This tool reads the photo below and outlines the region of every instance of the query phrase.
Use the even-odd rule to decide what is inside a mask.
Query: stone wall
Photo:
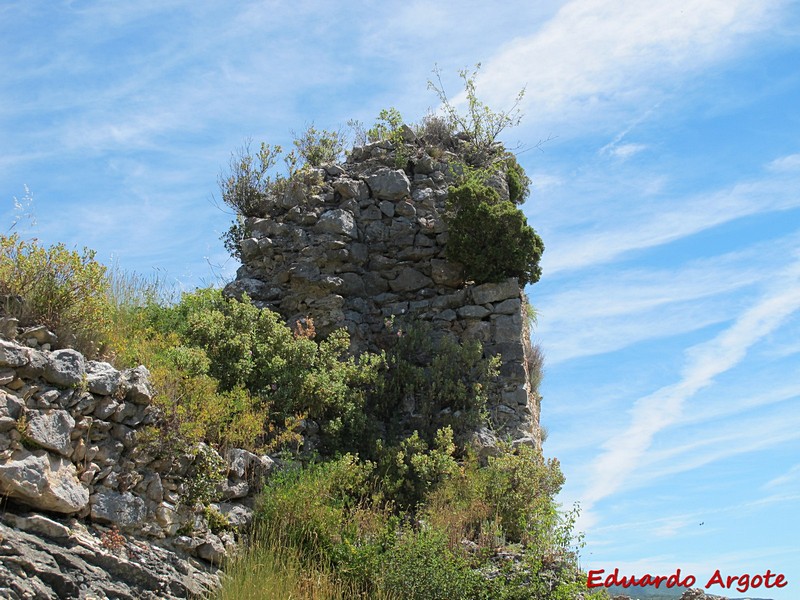
[[[459,339],[476,338],[483,343],[486,355],[502,355],[502,391],[492,400],[491,411],[496,431],[540,446],[538,393],[532,389],[528,370],[531,351],[526,311],[527,300],[516,279],[480,285],[465,282],[461,265],[448,261],[444,253],[448,234],[444,214],[448,186],[459,157],[447,151],[434,152],[436,159],[412,141],[403,150],[408,159],[404,168],[397,168],[397,149],[386,141],[355,148],[345,164],[305,170],[272,199],[262,215],[245,219],[246,238],[241,243],[242,266],[225,293],[239,298],[245,291],[257,305],[275,310],[290,322],[312,317],[318,333],[325,334],[340,326],[349,330],[355,351],[381,348],[388,319],[430,322],[436,335],[453,335]],[[500,174],[490,182],[506,200],[509,188]]]
[[[12,528],[29,530],[27,534],[14,533],[15,546],[8,526],[0,534],[0,596],[14,598],[18,587],[63,585],[86,593],[101,591],[123,599],[125,573],[132,578],[132,597],[186,597],[187,592],[211,585],[217,580],[207,574],[212,563],[218,565],[234,543],[232,530],[246,525],[252,517],[252,493],[273,465],[272,459],[239,449],[229,449],[224,457],[202,444],[189,454],[158,456],[139,436],[143,428],[156,423],[161,413],[152,403],[154,393],[145,366],[119,371],[107,363],[87,360],[73,349],[45,350],[53,336],[36,329],[37,336],[21,335],[26,344],[0,338],[0,492],[6,500],[0,519]],[[217,461],[225,473],[211,491],[213,507],[228,519],[232,531],[212,533],[203,510],[186,500],[199,454]],[[56,544],[28,539],[33,534],[56,540]],[[16,337],[6,318],[5,336]],[[110,532],[111,526],[121,533],[117,539]],[[139,594],[150,589],[153,596]],[[40,345],[36,337],[49,342]]]

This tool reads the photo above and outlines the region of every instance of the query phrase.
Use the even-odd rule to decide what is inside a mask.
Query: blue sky
[[[681,3],[617,0],[526,2],[323,2],[41,1],[0,2],[0,223],[5,231],[15,218],[14,201],[31,189],[36,226],[24,219],[17,227],[46,241],[95,248],[100,259],[147,274],[155,269],[186,288],[231,276],[236,267],[217,240],[230,219],[213,204],[219,170],[245,138],[290,146],[293,132],[310,124],[333,129],[354,118],[370,124],[381,109],[395,105],[408,120],[416,120],[437,103],[425,85],[436,63],[451,94],[459,89],[457,70],[482,61],[478,92],[491,106],[505,108],[525,85],[523,124],[503,134],[534,181],[525,212],[546,243],[542,281],[527,290],[540,315],[535,337],[547,358],[542,420],[549,431],[545,452],[560,459],[568,480],[561,498],[567,506],[579,500],[586,539],[583,567],[669,574],[678,567],[704,581],[718,568],[727,574],[783,571],[791,583],[782,590],[751,594],[785,600],[800,597],[800,134],[800,4],[781,0],[685,0]]]

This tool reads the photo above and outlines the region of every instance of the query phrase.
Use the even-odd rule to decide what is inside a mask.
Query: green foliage
[[[367,131],[367,137],[368,141],[373,142],[388,140],[398,144],[403,142],[401,129],[403,124],[402,116],[396,108],[391,107],[388,109],[382,109],[377,117],[375,125]]]
[[[227,517],[218,510],[209,505],[204,507],[203,514],[207,524],[212,533],[217,534],[234,529]]]
[[[495,514],[502,526],[509,541],[517,541],[539,543],[547,540],[547,535],[555,528],[557,514],[552,500],[563,485],[564,479],[556,459],[545,461],[539,452],[527,446],[520,446],[514,451],[506,451],[495,457],[490,457],[486,471],[487,481],[487,502],[494,507]]]
[[[277,473],[267,484],[257,513],[258,547],[281,548],[294,554],[304,571],[334,573],[340,583],[349,586],[353,597],[374,597],[431,598],[568,600],[586,585],[577,563],[577,543],[572,534],[575,513],[559,514],[554,498],[564,480],[555,461],[545,461],[535,449],[502,447],[500,454],[483,467],[471,455],[456,463],[452,432],[443,430],[432,448],[415,433],[387,452],[377,465],[349,454],[329,462]]]
[[[277,313],[256,308],[246,296],[242,301],[223,298],[220,290],[204,289],[183,296],[180,303],[171,307],[150,306],[146,310],[147,325],[154,340],[161,339],[162,349],[152,358],[180,375],[173,378],[166,372],[156,369],[154,375],[173,400],[168,414],[174,415],[176,435],[230,442],[250,434],[249,446],[257,440],[264,444],[282,434],[271,425],[305,417],[319,422],[325,450],[330,452],[352,446],[351,440],[361,438],[366,426],[365,406],[367,395],[376,385],[384,366],[383,356],[366,353],[358,358],[348,355],[349,337],[345,330],[338,330],[320,342],[294,332],[285,325]],[[195,433],[187,432],[180,422],[198,424]],[[215,406],[209,408],[207,399],[213,399]]]
[[[218,178],[218,182],[223,202],[235,210],[237,214],[245,216],[261,216],[271,193],[271,187],[274,181],[270,172],[274,167],[282,150],[280,146],[271,146],[265,143],[261,143],[259,150],[253,155],[248,142],[236,152],[232,154],[227,171],[220,174]]]
[[[516,204],[522,204],[529,195],[530,187],[530,180],[524,170],[519,164],[515,156],[509,154],[505,162],[506,172],[506,180],[508,185],[510,201]]]
[[[301,159],[307,164],[313,167],[318,167],[324,164],[337,163],[344,154],[345,135],[340,131],[318,130],[312,124],[299,136],[295,134],[294,145]]]
[[[540,259],[544,249],[543,241],[528,224],[524,213],[511,202],[500,200],[498,192],[476,177],[468,177],[462,184],[450,188],[448,200],[451,215],[448,219],[449,235],[446,250],[449,259],[464,264],[467,277],[479,283],[503,281],[506,277],[517,277],[522,285],[537,282],[541,275]]]
[[[453,431],[450,427],[439,430],[436,434],[434,442],[431,446],[422,439],[416,431],[400,443],[398,447],[385,449],[380,464],[382,475],[381,483],[385,495],[401,508],[414,508],[423,501],[427,494],[444,480],[458,472],[458,466],[454,457],[456,449],[453,439]]]
[[[385,140],[391,143],[394,151],[395,161],[395,166],[399,168],[405,167],[411,154],[406,147],[406,143],[404,131],[407,129],[399,111],[393,107],[381,110],[375,124],[366,134],[367,139],[371,142],[381,141]]]
[[[428,323],[405,323],[392,321],[387,324],[392,343],[387,353],[388,374],[380,380],[371,405],[377,418],[390,424],[390,429],[403,424],[397,421],[403,407],[411,403],[413,412],[420,418],[421,432],[425,440],[433,441],[436,430],[449,425],[458,437],[484,423],[486,419],[486,404],[499,372],[499,358],[484,358],[482,345],[476,340],[457,341],[453,336],[436,335]]]
[[[465,113],[461,113],[452,103],[446,93],[438,67],[433,70],[437,81],[428,80],[428,89],[434,92],[440,101],[446,117],[450,124],[450,128],[464,135],[470,146],[470,163],[477,165],[485,165],[495,153],[494,145],[500,133],[509,128],[519,125],[522,115],[519,107],[525,92],[524,88],[519,92],[513,104],[509,109],[497,112],[493,110],[476,96],[476,79],[481,66],[479,62],[472,71],[465,69],[459,71],[459,76],[463,81],[467,107]]]
[[[185,481],[186,490],[182,501],[191,506],[198,504],[206,505],[216,498],[217,489],[225,480],[227,472],[227,466],[225,462],[219,455],[203,443],[197,446],[193,461],[188,476]]]
[[[483,582],[479,574],[471,570],[465,557],[448,547],[445,536],[439,531],[427,529],[403,532],[398,541],[387,553],[382,564],[382,588],[410,600],[445,600],[477,598]]]
[[[369,497],[374,464],[368,461],[360,462],[356,456],[348,454],[329,462],[280,473],[270,479],[260,500],[258,516],[266,525],[265,529],[271,536],[279,535],[284,542],[303,551],[306,556],[327,560],[336,565],[344,565],[345,570],[358,570],[357,565],[369,552],[370,545],[380,543],[386,526],[385,515],[378,519],[379,529],[374,529],[371,511],[362,508]]]
[[[220,237],[224,247],[230,256],[240,261],[242,260],[241,251],[241,245],[242,241],[250,236],[250,232],[247,226],[245,218],[241,214],[237,214],[229,227]]]
[[[96,355],[108,332],[110,313],[106,267],[95,260],[95,252],[87,249],[80,252],[69,250],[62,243],[45,248],[34,239],[29,241],[21,239],[17,233],[9,236],[0,235],[0,296],[8,299],[0,309],[7,314],[19,318],[22,325],[43,324],[54,330],[62,341],[72,340],[74,346],[91,356]]]

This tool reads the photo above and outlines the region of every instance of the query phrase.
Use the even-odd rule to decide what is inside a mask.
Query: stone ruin
[[[272,458],[232,447],[222,456],[204,445],[201,451],[216,460],[223,476],[212,491],[212,508],[225,518],[230,528],[214,531],[205,514],[187,500],[187,487],[199,453],[158,456],[151,447],[138,442],[137,435],[161,418],[161,411],[152,404],[154,392],[145,366],[119,371],[106,362],[90,361],[74,349],[49,350],[56,337],[42,327],[23,330],[19,341],[14,319],[0,318],[0,493],[4,501],[0,516],[0,597],[9,599],[38,598],[149,598],[156,600],[201,596],[218,586],[218,566],[235,544],[233,530],[246,528],[253,517],[254,495],[273,466]]]
[[[224,289],[227,296],[241,297],[245,292],[257,306],[278,311],[290,324],[311,317],[318,333],[325,334],[340,326],[348,329],[354,352],[380,349],[389,319],[410,322],[423,321],[430,324],[435,335],[451,335],[460,340],[472,338],[482,341],[485,356],[500,354],[502,390],[489,402],[493,428],[498,435],[542,447],[539,426],[540,398],[533,382],[532,352],[527,315],[528,301],[516,278],[479,285],[465,281],[463,267],[446,259],[447,225],[444,217],[449,186],[454,182],[459,162],[457,154],[412,143],[405,145],[404,168],[397,168],[399,148],[388,140],[354,148],[346,163],[302,170],[270,201],[261,215],[248,217],[244,224],[245,237],[240,244],[242,263],[235,280]],[[489,181],[504,200],[510,198],[506,179],[498,174]]]

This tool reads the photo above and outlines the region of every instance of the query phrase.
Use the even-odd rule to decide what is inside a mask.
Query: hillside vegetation
[[[210,288],[184,294],[175,302],[160,283],[105,270],[91,251],[74,252],[61,245],[47,248],[17,235],[0,236],[0,296],[3,312],[27,324],[45,324],[89,356],[102,356],[120,368],[145,364],[151,370],[163,418],[136,439],[161,455],[196,452],[200,441],[221,450],[233,446],[269,453],[283,466],[267,483],[258,501],[256,521],[239,554],[229,561],[219,598],[549,599],[590,598],[578,561],[579,538],[572,530],[575,512],[562,513],[554,499],[564,481],[557,459],[545,459],[538,449],[502,440],[491,453],[479,454],[471,442],[476,429],[489,426],[485,402],[498,377],[496,360],[484,358],[480,342],[461,343],[431,337],[424,327],[388,320],[384,349],[352,356],[347,332],[340,329],[319,340],[310,319],[289,328],[276,313],[256,307],[246,295],[239,301]],[[465,117],[452,110],[441,86],[432,85],[446,105],[445,117],[428,116],[419,126],[407,127],[395,110],[383,112],[361,142],[391,141],[401,169],[409,130],[433,152],[456,152],[463,157],[461,176],[450,191],[452,259],[463,263],[473,281],[490,282],[514,275],[522,283],[537,282],[543,245],[516,205],[527,197],[529,181],[513,156],[495,142],[498,133],[518,120],[515,112],[493,113],[474,97],[474,74],[463,73],[470,108]],[[343,135],[311,128],[297,137],[285,177],[271,174],[281,150],[264,144],[256,154],[240,152],[220,180],[223,201],[235,208],[238,216],[224,240],[233,254],[239,253],[244,217],[258,214],[259,206],[306,168],[342,158]],[[210,464],[194,473],[193,501],[208,505],[220,472]],[[428,425],[409,431],[397,407],[411,394]],[[510,198],[503,201],[488,182],[499,174],[506,179]]]

